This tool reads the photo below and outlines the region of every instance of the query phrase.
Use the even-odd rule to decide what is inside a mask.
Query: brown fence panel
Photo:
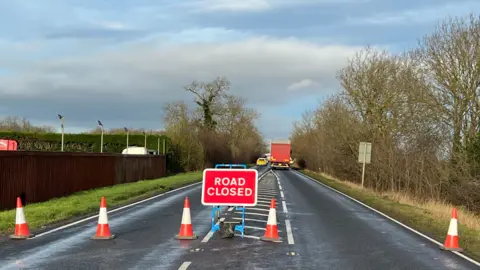
[[[42,202],[57,197],[65,196],[79,191],[148,179],[160,178],[166,175],[166,161],[164,156],[158,156],[144,155],[140,156],[112,154],[76,153],[6,151],[0,153],[0,210],[15,208],[15,200],[17,196],[24,196],[24,203]]]

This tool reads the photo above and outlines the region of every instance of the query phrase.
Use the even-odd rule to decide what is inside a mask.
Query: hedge
[[[18,150],[33,151],[61,151],[61,134],[55,133],[33,133],[11,132],[0,132],[0,139],[10,139],[18,141]],[[100,152],[101,136],[100,134],[64,134],[64,151],[69,152]],[[126,147],[126,134],[105,134],[103,151],[113,153],[121,153]],[[170,153],[170,140],[167,136],[147,135],[147,149],[157,150],[158,146],[158,139],[160,139],[160,153],[163,153],[163,141],[165,141],[166,153]],[[145,136],[141,134],[129,134],[129,146],[144,146],[145,140]]]

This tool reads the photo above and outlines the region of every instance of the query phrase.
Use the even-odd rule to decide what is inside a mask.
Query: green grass
[[[411,199],[405,198],[395,200],[393,194],[382,194],[376,193],[370,190],[363,189],[357,185],[336,180],[310,171],[304,170],[302,173],[311,177],[374,208],[399,221],[421,232],[442,243],[444,243],[450,221],[449,216],[449,211],[452,206],[441,202],[433,203],[432,202],[423,204],[417,203]],[[465,254],[477,260],[480,260],[480,243],[479,216],[467,212],[459,207],[459,230],[460,246],[465,250]],[[447,211],[447,215],[441,215],[438,213]]]
[[[100,198],[105,195],[107,202],[107,207],[119,206],[148,197],[175,189],[190,184],[202,181],[202,172],[191,172],[153,180],[147,180],[107,187],[95,189],[79,192],[67,197],[56,198],[45,202],[30,204],[24,207],[25,216],[30,228],[34,230],[50,224],[71,219],[80,216],[90,214],[96,214],[99,210]],[[15,210],[9,210],[0,212],[0,234],[10,233],[14,231],[15,219]]]

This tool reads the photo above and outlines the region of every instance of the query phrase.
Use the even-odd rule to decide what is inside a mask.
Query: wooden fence
[[[0,152],[0,210],[11,209],[15,208],[16,202],[16,197],[20,196],[24,203],[42,202],[57,197],[65,196],[79,191],[125,183],[162,177],[166,175],[166,161],[165,156],[157,155],[133,155],[60,152],[1,151]]]

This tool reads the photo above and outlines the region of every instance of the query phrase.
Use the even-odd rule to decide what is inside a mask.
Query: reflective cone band
[[[12,239],[27,239],[32,237],[34,236],[30,234],[27,222],[26,221],[23,209],[23,206],[20,197],[17,197],[16,208],[16,213],[15,230],[14,234],[9,236]]]
[[[186,240],[190,240],[197,239],[199,237],[194,234],[191,220],[190,209],[190,205],[188,197],[186,197],[184,203],[183,213],[182,218],[179,234],[174,237],[177,239]]]
[[[441,246],[441,249],[445,250],[456,251],[462,252],[464,250],[460,248],[459,244],[458,229],[458,225],[457,221],[458,217],[457,210],[458,209],[454,208],[452,210],[452,215],[448,230],[446,239],[443,246]]]
[[[96,233],[97,234],[90,238],[96,240],[106,240],[115,238],[115,236],[111,234],[110,228],[109,228],[107,212],[107,207],[105,197],[102,197],[101,200],[99,214],[98,223]]]
[[[278,234],[277,222],[276,213],[276,206],[275,199],[272,199],[271,202],[268,219],[266,229],[264,236],[260,238],[260,239],[264,241],[281,242],[280,238]]]

